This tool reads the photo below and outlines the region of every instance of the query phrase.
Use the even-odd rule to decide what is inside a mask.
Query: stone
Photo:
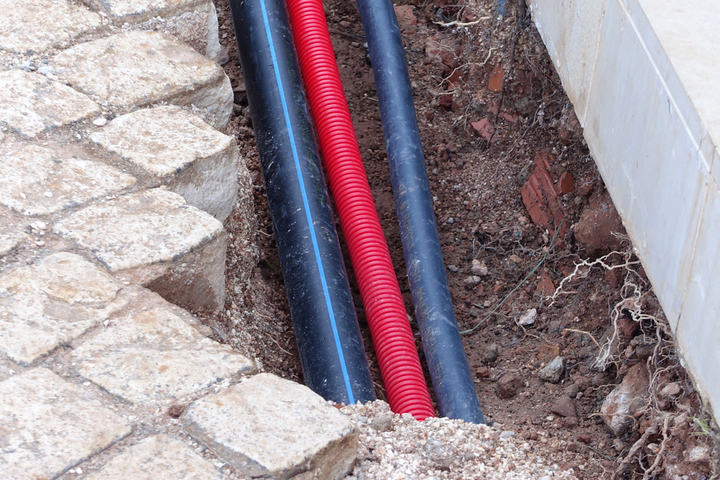
[[[100,131],[91,134],[90,138],[104,148],[121,156],[142,172],[140,178],[149,186],[166,185],[170,190],[183,196],[189,204],[206,211],[223,222],[230,213],[236,200],[238,187],[237,181],[239,152],[234,139],[215,130],[200,118],[174,106],[162,106],[155,108],[136,111],[116,118]]]
[[[303,474],[302,478],[340,479],[349,472],[358,453],[358,434],[347,417],[306,387],[270,374],[258,374],[220,393],[202,398],[189,406],[183,417],[187,422],[190,433],[208,446],[224,460],[233,465],[241,476],[278,478],[285,479]]]
[[[593,252],[614,250],[621,246],[622,240],[614,233],[625,234],[625,229],[607,191],[593,195],[584,209],[578,222],[573,226],[574,236],[585,248]]]
[[[485,262],[473,258],[471,266],[471,274],[478,276],[488,276],[489,272],[488,268]]]
[[[621,435],[630,428],[633,423],[635,413],[644,407],[646,400],[649,382],[648,373],[644,365],[640,363],[629,368],[622,382],[610,392],[603,402],[601,409],[602,418],[606,424],[613,432],[617,436]]]
[[[577,417],[576,409],[574,401],[566,395],[561,395],[556,398],[551,405],[550,410],[553,413],[558,415],[562,417]]]
[[[71,253],[58,253],[46,257],[31,266],[23,265],[5,272],[0,278],[0,351],[16,362],[28,364],[62,344],[66,344],[101,322],[124,305],[118,295],[121,285],[109,275],[79,256]]]
[[[3,231],[0,231],[0,258],[10,253],[17,248],[18,245],[27,237],[17,225],[3,225]]]
[[[490,364],[494,363],[497,359],[500,352],[500,347],[496,343],[492,343],[486,347],[483,352],[482,357],[482,362],[486,364]]]
[[[533,160],[535,167],[533,172],[521,187],[521,198],[533,222],[537,225],[552,231],[559,228],[558,236],[561,241],[569,229],[569,224],[563,207],[552,179],[550,163],[555,160],[555,156],[551,154],[549,150],[543,150],[537,153]]]
[[[131,309],[115,318],[99,333],[76,348],[71,355],[72,362],[81,375],[99,385],[109,392],[132,403],[153,406],[165,406],[234,376],[251,371],[254,367],[253,362],[235,352],[228,346],[219,344],[200,334],[188,321],[189,314],[163,300],[155,294],[142,289],[130,302]]]
[[[535,295],[544,297],[549,296],[553,294],[555,290],[555,285],[552,279],[549,274],[546,270],[542,270],[539,274],[537,283],[535,291]]]
[[[546,382],[553,383],[558,383],[561,379],[564,372],[564,358],[560,356],[556,356],[554,359],[549,362],[546,366],[541,369],[538,373],[539,378]]]
[[[417,19],[414,13],[414,7],[411,5],[395,5],[394,8],[395,14],[400,28],[404,33],[412,34],[417,31]]]
[[[52,214],[71,207],[79,206],[94,199],[115,193],[133,186],[135,182],[134,178],[112,167],[63,152],[60,148],[51,149],[33,145],[28,145],[16,152],[0,156],[0,204],[24,215],[34,216]]]
[[[560,176],[556,187],[558,194],[567,194],[573,192],[575,189],[575,184],[573,176],[569,172],[565,171]]]
[[[505,73],[502,65],[498,63],[493,68],[490,74],[488,81],[488,90],[495,92],[501,92],[503,87],[504,81],[504,77]]]
[[[530,326],[534,324],[538,316],[537,309],[532,308],[525,311],[520,317],[517,322],[519,326]]]
[[[682,392],[682,388],[679,382],[671,382],[666,385],[660,390],[660,395],[664,397],[673,398],[679,396]]]
[[[88,480],[219,480],[227,478],[213,464],[198,454],[188,444],[164,434],[160,434],[147,438],[128,448],[113,458],[100,470],[84,478]]]
[[[494,135],[495,129],[489,117],[485,117],[477,121],[471,123],[472,128],[484,139],[489,142]]]
[[[164,102],[185,106],[192,105],[202,111],[210,124],[220,129],[226,126],[232,111],[233,94],[230,82],[221,67],[178,40],[157,32],[141,31],[130,31],[74,46],[58,54],[50,60],[49,66],[53,74],[62,81],[85,93],[102,105],[116,110],[127,111],[155,103]]]
[[[479,284],[482,281],[481,277],[475,275],[471,275],[464,278],[463,283],[466,285],[470,285],[470,286]]]
[[[0,468],[3,478],[22,480],[26,479],[55,478],[72,466],[107,447],[130,433],[131,428],[126,421],[100,403],[95,393],[71,383],[44,368],[38,368],[14,376],[0,382],[0,433]]]
[[[508,399],[514,397],[524,386],[524,382],[521,376],[516,372],[509,372],[502,375],[497,381],[496,392],[499,398],[504,399]]]
[[[0,126],[5,126],[10,130],[27,137],[34,137],[43,131],[69,125],[99,113],[99,107],[86,96],[61,83],[54,82],[39,74],[26,72],[19,70],[0,72]]]
[[[55,233],[74,242],[87,249],[105,266],[123,280],[144,285],[170,301],[190,309],[216,309],[224,304],[224,271],[227,236],[220,222],[206,213],[186,204],[180,195],[158,188],[127,195],[94,204],[71,214],[54,225]]]
[[[137,30],[150,30],[159,31],[177,38],[213,60],[218,61],[221,53],[218,31],[218,20],[216,11],[213,1],[183,0],[179,1],[175,0],[129,1],[125,0],[96,0],[92,2],[106,11],[112,19],[113,23]]]
[[[66,0],[0,0],[0,9],[3,13],[0,18],[0,49],[18,53],[38,53],[52,48],[65,47],[82,34],[91,31],[101,25],[101,20],[100,16],[83,7],[71,3]]]

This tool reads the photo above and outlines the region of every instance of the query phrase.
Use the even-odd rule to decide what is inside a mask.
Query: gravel
[[[354,471],[345,479],[370,480],[415,479],[420,480],[479,479],[577,479],[572,469],[564,470],[551,460],[552,455],[544,449],[542,442],[523,440],[497,423],[492,427],[443,418],[431,418],[419,423],[409,415],[394,415],[385,402],[377,401],[362,405],[358,404],[343,407],[342,411],[348,415],[360,432],[360,446],[358,459]]]

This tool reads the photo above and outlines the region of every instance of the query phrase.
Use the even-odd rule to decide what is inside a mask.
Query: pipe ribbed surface
[[[435,220],[432,201],[414,108],[404,50],[392,2],[388,0],[357,0],[366,37],[376,85],[394,194],[410,287],[425,354],[440,413],[445,416],[483,424],[484,420],[458,330],[447,280]]]
[[[389,404],[394,412],[412,414],[415,418],[424,419],[435,414],[420,363],[404,304],[369,186],[340,79],[321,0],[288,0],[287,4],[298,58],[327,174],[365,308],[366,314]]]

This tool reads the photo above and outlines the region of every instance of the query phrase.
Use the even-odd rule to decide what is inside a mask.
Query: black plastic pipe
[[[245,83],[267,194],[276,240],[305,382],[313,390],[328,400],[343,403],[374,401],[375,396],[327,193],[302,89],[283,0],[231,0],[230,4]]]
[[[435,220],[431,196],[414,108],[407,67],[398,23],[390,0],[357,0],[368,45],[378,97],[408,277],[428,368],[441,415],[476,423],[485,423],[458,330],[447,281]]]

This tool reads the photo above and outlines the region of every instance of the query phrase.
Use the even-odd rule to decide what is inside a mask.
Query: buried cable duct
[[[389,404],[396,413],[410,413],[419,420],[435,415],[398,283],[367,179],[340,79],[321,0],[289,0],[287,4],[299,62],[331,190],[358,283]]]
[[[284,4],[282,0],[232,0],[230,4],[252,119],[255,132],[280,261],[305,381],[310,388],[328,400],[344,403],[371,401],[375,397],[330,206],[302,91]]]
[[[477,423],[485,423],[458,330],[447,280],[435,220],[431,196],[414,108],[407,67],[398,24],[391,0],[357,0],[369,50],[378,97],[404,254],[415,311],[422,338],[423,347],[440,413],[444,416]]]

